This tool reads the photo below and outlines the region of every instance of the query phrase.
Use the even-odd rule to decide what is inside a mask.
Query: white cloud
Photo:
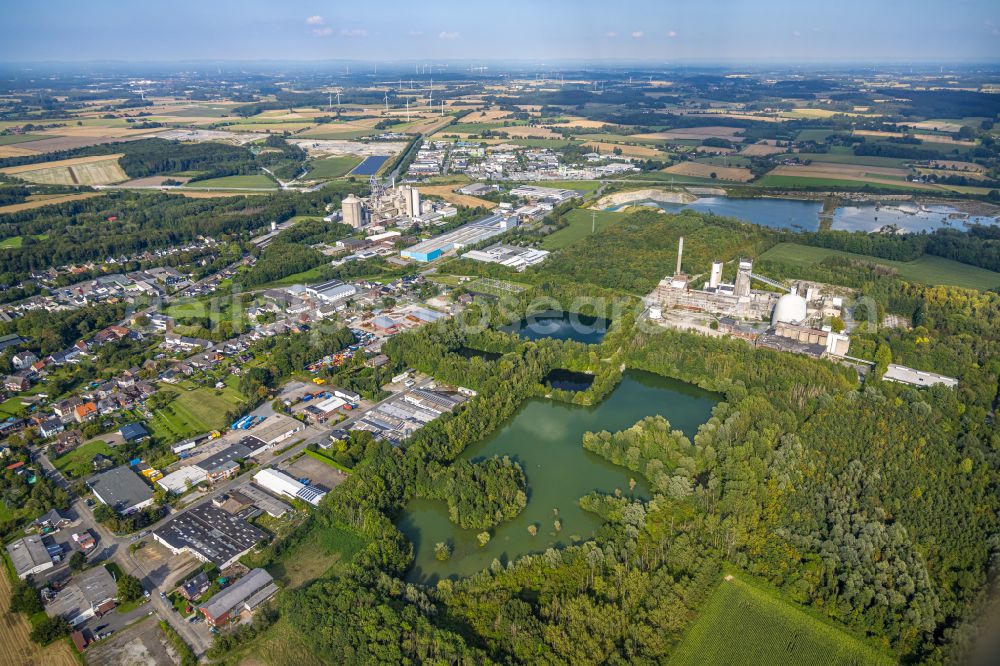
[[[407,33],[411,36],[419,36],[423,34],[423,32],[419,30],[412,30]]]
[[[325,21],[323,17],[318,15],[312,15],[305,20],[308,25],[325,25]]]
[[[351,37],[368,37],[369,35],[368,31],[364,29],[360,28],[356,28],[352,29],[340,29],[340,36]]]
[[[645,35],[643,31],[635,31],[630,34],[634,38],[641,38]]]
[[[323,26],[312,30],[312,35],[319,37],[325,37],[330,35],[333,33],[333,29],[328,26]]]
[[[678,36],[678,32],[673,30],[671,30],[666,33],[666,37],[673,38]]]
[[[442,31],[438,35],[439,39],[448,40],[454,40],[459,38],[459,33],[457,32]]]
[[[614,38],[617,37],[617,33],[612,31],[610,31],[606,33],[606,36],[610,38]]]
[[[799,37],[801,36],[801,32],[798,30],[794,30],[792,34],[793,34],[794,37]]]

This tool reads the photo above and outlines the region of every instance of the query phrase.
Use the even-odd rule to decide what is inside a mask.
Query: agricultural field
[[[484,207],[488,209],[496,208],[497,204],[493,202],[473,196],[457,193],[453,190],[460,186],[454,185],[437,185],[433,186],[420,186],[418,189],[422,195],[430,195],[439,197],[447,202],[466,207]]]
[[[658,140],[703,140],[707,138],[712,138],[735,139],[742,130],[741,128],[724,126],[706,126],[664,131],[645,134],[636,134],[634,137]]]
[[[82,445],[58,458],[52,461],[54,466],[61,472],[71,478],[82,478],[90,475],[92,471],[91,460],[99,453],[110,456],[113,452],[111,448],[105,441],[95,440]]]
[[[546,250],[557,250],[568,246],[582,239],[591,234],[593,225],[597,233],[624,220],[628,216],[621,212],[599,211],[583,209],[575,209],[570,211],[562,218],[570,224],[546,236],[539,247]]]
[[[753,179],[753,174],[749,169],[741,167],[727,167],[688,161],[684,161],[666,168],[662,172],[675,175],[740,182],[747,182]]]
[[[744,147],[740,152],[741,155],[749,157],[765,156],[779,154],[785,152],[786,148],[776,146],[763,143],[756,143]]]
[[[0,206],[0,214],[11,213],[43,207],[67,202],[80,200],[103,195],[101,192],[83,192],[85,193],[60,195],[35,195],[28,197],[28,200],[21,203]]]
[[[362,158],[355,155],[342,155],[338,157],[329,157],[325,159],[309,162],[309,173],[306,174],[306,178],[341,178],[349,173],[362,162]]]
[[[184,186],[186,187],[204,189],[208,188],[221,189],[277,189],[277,184],[270,178],[261,174],[251,174],[249,175],[239,175],[223,177],[192,182]]]
[[[55,161],[0,169],[1,173],[34,183],[53,185],[102,185],[123,182],[129,179],[118,163],[121,154],[115,154]]]
[[[888,666],[896,661],[835,625],[797,608],[773,593],[738,576],[726,576],[701,611],[699,616],[668,661],[671,666],[714,664],[761,666],[783,664],[852,666],[859,664]]]
[[[0,572],[0,613],[2,617],[0,624],[0,664],[18,665],[43,664],[47,666],[77,666],[79,662],[73,648],[68,640],[59,640],[43,648],[31,641],[29,637],[30,624],[23,614],[9,612],[11,584],[7,570]]]
[[[0,135],[0,146],[29,142],[44,138],[46,138],[42,135],[36,134],[9,134],[5,135]]]
[[[934,285],[947,285],[982,290],[987,290],[1000,287],[1000,273],[942,258],[930,255],[924,255],[911,262],[895,261],[824,248],[802,245],[795,243],[780,243],[760,255],[759,259],[778,262],[792,266],[806,266],[815,264],[830,256],[839,256],[870,263],[876,263],[894,268],[902,279],[918,283]]]
[[[635,157],[649,159],[665,158],[666,154],[658,149],[647,146],[638,146],[623,144],[619,144],[604,142],[591,141],[584,144],[586,147],[606,155],[611,153],[616,149],[620,150],[623,155],[631,157]]]

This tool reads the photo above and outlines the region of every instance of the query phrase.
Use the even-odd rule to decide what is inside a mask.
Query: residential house
[[[36,355],[30,351],[23,351],[25,352],[20,352],[14,355],[12,359],[12,364],[15,370],[28,370],[38,359]]]
[[[51,437],[64,431],[65,429],[62,421],[57,417],[53,416],[42,422],[39,426],[39,434],[44,438]]]
[[[77,423],[84,423],[94,419],[98,416],[98,411],[96,403],[89,401],[76,406],[73,410],[73,416]]]
[[[26,375],[17,372],[16,374],[7,376],[5,380],[4,387],[6,390],[14,392],[23,392],[28,390],[31,385],[30,381]]]

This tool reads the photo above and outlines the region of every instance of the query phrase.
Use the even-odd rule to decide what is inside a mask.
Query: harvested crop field
[[[128,177],[118,163],[121,154],[77,158],[12,167],[0,169],[0,172],[30,182],[41,184],[70,185],[102,185],[127,181]]]
[[[493,131],[507,133],[510,138],[559,138],[562,136],[545,127],[521,126],[497,127]]]
[[[747,182],[753,179],[753,174],[749,169],[738,167],[725,167],[688,161],[674,165],[663,170],[664,172],[679,175],[711,179],[715,173],[715,179],[739,182]]]
[[[953,122],[941,120],[926,120],[914,123],[899,123],[902,125],[916,129],[945,132],[950,133],[956,133],[960,131],[963,125]]]
[[[668,140],[672,139],[681,140],[702,140],[708,138],[718,138],[731,139],[736,136],[738,132],[742,131],[741,128],[724,126],[708,126],[704,127],[697,127],[634,135],[639,138],[644,138],[660,140]]]
[[[511,112],[498,109],[491,109],[478,112],[473,112],[469,114],[463,119],[467,122],[480,122],[484,123],[489,122],[495,122],[501,120],[511,118]]]
[[[38,154],[36,151],[31,150],[15,145],[0,145],[0,158],[28,156]]]
[[[646,146],[636,146],[603,142],[592,141],[585,144],[585,147],[596,150],[604,154],[610,154],[616,148],[620,150],[622,154],[626,156],[648,158],[661,158],[666,156],[663,152],[654,148]]]
[[[554,124],[557,127],[568,127],[588,129],[600,129],[606,126],[618,127],[618,125],[614,123],[577,117],[569,117],[567,122]]]
[[[452,185],[439,185],[437,186],[422,186],[418,188],[421,195],[432,195],[440,197],[446,201],[458,205],[475,208],[479,206],[491,209],[498,205],[490,201],[467,195],[457,193],[453,190],[458,186]]]
[[[81,200],[102,195],[100,192],[85,192],[87,193],[60,195],[42,195],[36,199],[31,199],[22,203],[0,206],[0,214],[13,213],[73,201]]]
[[[760,156],[766,156],[776,154],[784,153],[788,148],[779,147],[762,143],[757,143],[744,147],[740,152],[741,155],[749,157]]]
[[[23,614],[9,612],[11,583],[6,572],[0,572],[0,664],[20,665],[41,664],[48,666],[77,666],[77,661],[72,649],[66,641],[60,640],[44,648],[39,647],[29,639],[30,625]]]
[[[135,135],[128,138],[124,138],[104,136],[62,136],[48,135],[50,137],[16,145],[20,149],[30,151],[30,154],[41,154],[60,151],[119,142],[148,137]]]

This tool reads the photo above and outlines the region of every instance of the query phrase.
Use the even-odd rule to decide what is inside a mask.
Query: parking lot
[[[286,465],[283,470],[295,479],[308,478],[311,485],[321,486],[327,490],[333,489],[348,477],[345,473],[326,463],[304,454],[292,463]]]
[[[97,666],[113,665],[118,666],[179,666],[181,662],[180,656],[161,630],[156,617],[149,618],[125,629],[108,638],[91,644],[85,652],[85,663]]]

